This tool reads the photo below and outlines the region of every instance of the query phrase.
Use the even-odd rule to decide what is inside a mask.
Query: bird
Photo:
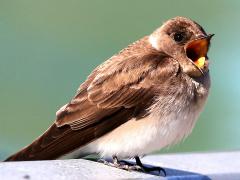
[[[95,68],[85,81],[81,84],[73,98],[56,112],[56,118],[53,124],[39,137],[30,144],[18,152],[9,157],[4,161],[54,160],[69,154],[81,157],[91,154],[99,154],[101,158],[112,157],[114,166],[122,167],[119,159],[135,158],[138,167],[144,168],[140,160],[141,157],[153,152],[180,142],[190,134],[198,118],[204,107],[209,93],[210,85],[209,59],[207,54],[210,46],[210,40],[214,34],[207,34],[203,28],[196,22],[188,18],[179,16],[168,20],[150,34],[134,42]]]

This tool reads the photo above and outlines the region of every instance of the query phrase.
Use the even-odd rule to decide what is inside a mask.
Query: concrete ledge
[[[142,163],[153,166],[160,166],[166,169],[167,176],[165,177],[158,176],[158,172],[153,172],[149,174],[137,172],[130,172],[111,167],[95,162],[81,159],[77,160],[65,160],[43,161],[21,162],[12,162],[0,163],[0,180],[17,180],[21,179],[42,180],[59,179],[57,180],[68,179],[74,180],[95,179],[202,179],[228,179],[235,180],[240,179],[240,151],[236,151],[234,152],[201,153],[185,154],[153,155],[142,158]]]

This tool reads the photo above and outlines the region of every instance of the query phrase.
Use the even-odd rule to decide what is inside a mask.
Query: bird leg
[[[160,176],[161,172],[166,176],[166,172],[163,168],[159,167],[148,167],[143,165],[138,156],[135,157],[136,163],[137,164],[133,164],[127,161],[121,160],[120,162],[117,157],[118,156],[114,156],[116,155],[112,156],[113,160],[113,162],[110,162],[103,159],[100,160],[100,162],[104,163],[104,164],[109,166],[114,167],[121,169],[130,171],[133,170],[140,171],[148,173],[150,172],[157,171],[158,171]]]
[[[101,162],[102,162],[106,165],[113,167],[115,167],[121,169],[130,171],[133,170],[141,170],[141,167],[140,166],[125,162],[123,163],[125,164],[120,163],[123,161],[119,161],[117,157],[118,156],[113,156],[112,159],[113,157],[113,162],[109,162],[105,160],[101,160]]]
[[[159,167],[150,167],[144,166],[140,160],[141,159],[137,156],[135,157],[136,163],[136,165],[140,167],[142,168],[140,169],[144,172],[148,172],[146,173],[153,171],[158,171],[160,176],[161,172],[163,172],[164,176],[166,176],[166,172],[163,168]]]

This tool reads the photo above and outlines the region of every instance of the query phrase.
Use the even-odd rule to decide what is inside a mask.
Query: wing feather
[[[151,88],[154,84],[152,83],[143,83],[148,77],[149,73],[156,70],[158,68],[163,56],[158,54],[146,54],[142,53],[132,57],[132,60],[129,56],[127,60],[122,57],[115,57],[118,60],[113,59],[109,62],[104,65],[108,67],[99,66],[101,67],[95,71],[96,75],[91,80],[87,79],[87,85],[80,87],[79,92],[72,101],[63,108],[59,112],[57,117],[56,124],[60,127],[67,124],[76,130],[87,126],[100,120],[104,117],[110,115],[118,110],[123,107],[126,108],[130,108],[142,103],[146,98],[141,98],[144,97],[153,98],[154,94],[152,93]],[[105,69],[109,69],[109,66],[114,66],[114,71],[111,70],[111,73],[105,71]],[[114,64],[115,60],[119,66],[118,69]],[[122,60],[119,62],[119,58]]]
[[[170,79],[173,73],[178,71],[173,64],[165,64],[171,62],[166,54],[160,53],[152,49],[146,37],[122,51],[118,55],[114,56],[95,69],[84,83],[79,88],[76,95],[69,103],[64,106],[56,113],[57,118],[54,124],[41,136],[28,146],[17,153],[8,158],[7,161],[14,160],[29,160],[54,159],[86,144],[100,137],[116,128],[130,119],[146,116],[147,109],[154,100],[156,89],[162,83]]]

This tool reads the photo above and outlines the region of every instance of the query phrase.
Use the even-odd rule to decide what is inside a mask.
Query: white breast
[[[120,158],[124,158],[137,156],[141,156],[149,153],[178,142],[185,137],[191,132],[197,118],[199,112],[191,112],[187,111],[177,113],[173,112],[168,115],[164,117],[157,116],[156,114],[152,114],[147,117],[138,120],[134,119],[131,120],[122,125],[111,132],[95,141],[80,149],[78,153],[82,154],[89,153],[99,153],[103,157],[109,157],[115,155]]]

